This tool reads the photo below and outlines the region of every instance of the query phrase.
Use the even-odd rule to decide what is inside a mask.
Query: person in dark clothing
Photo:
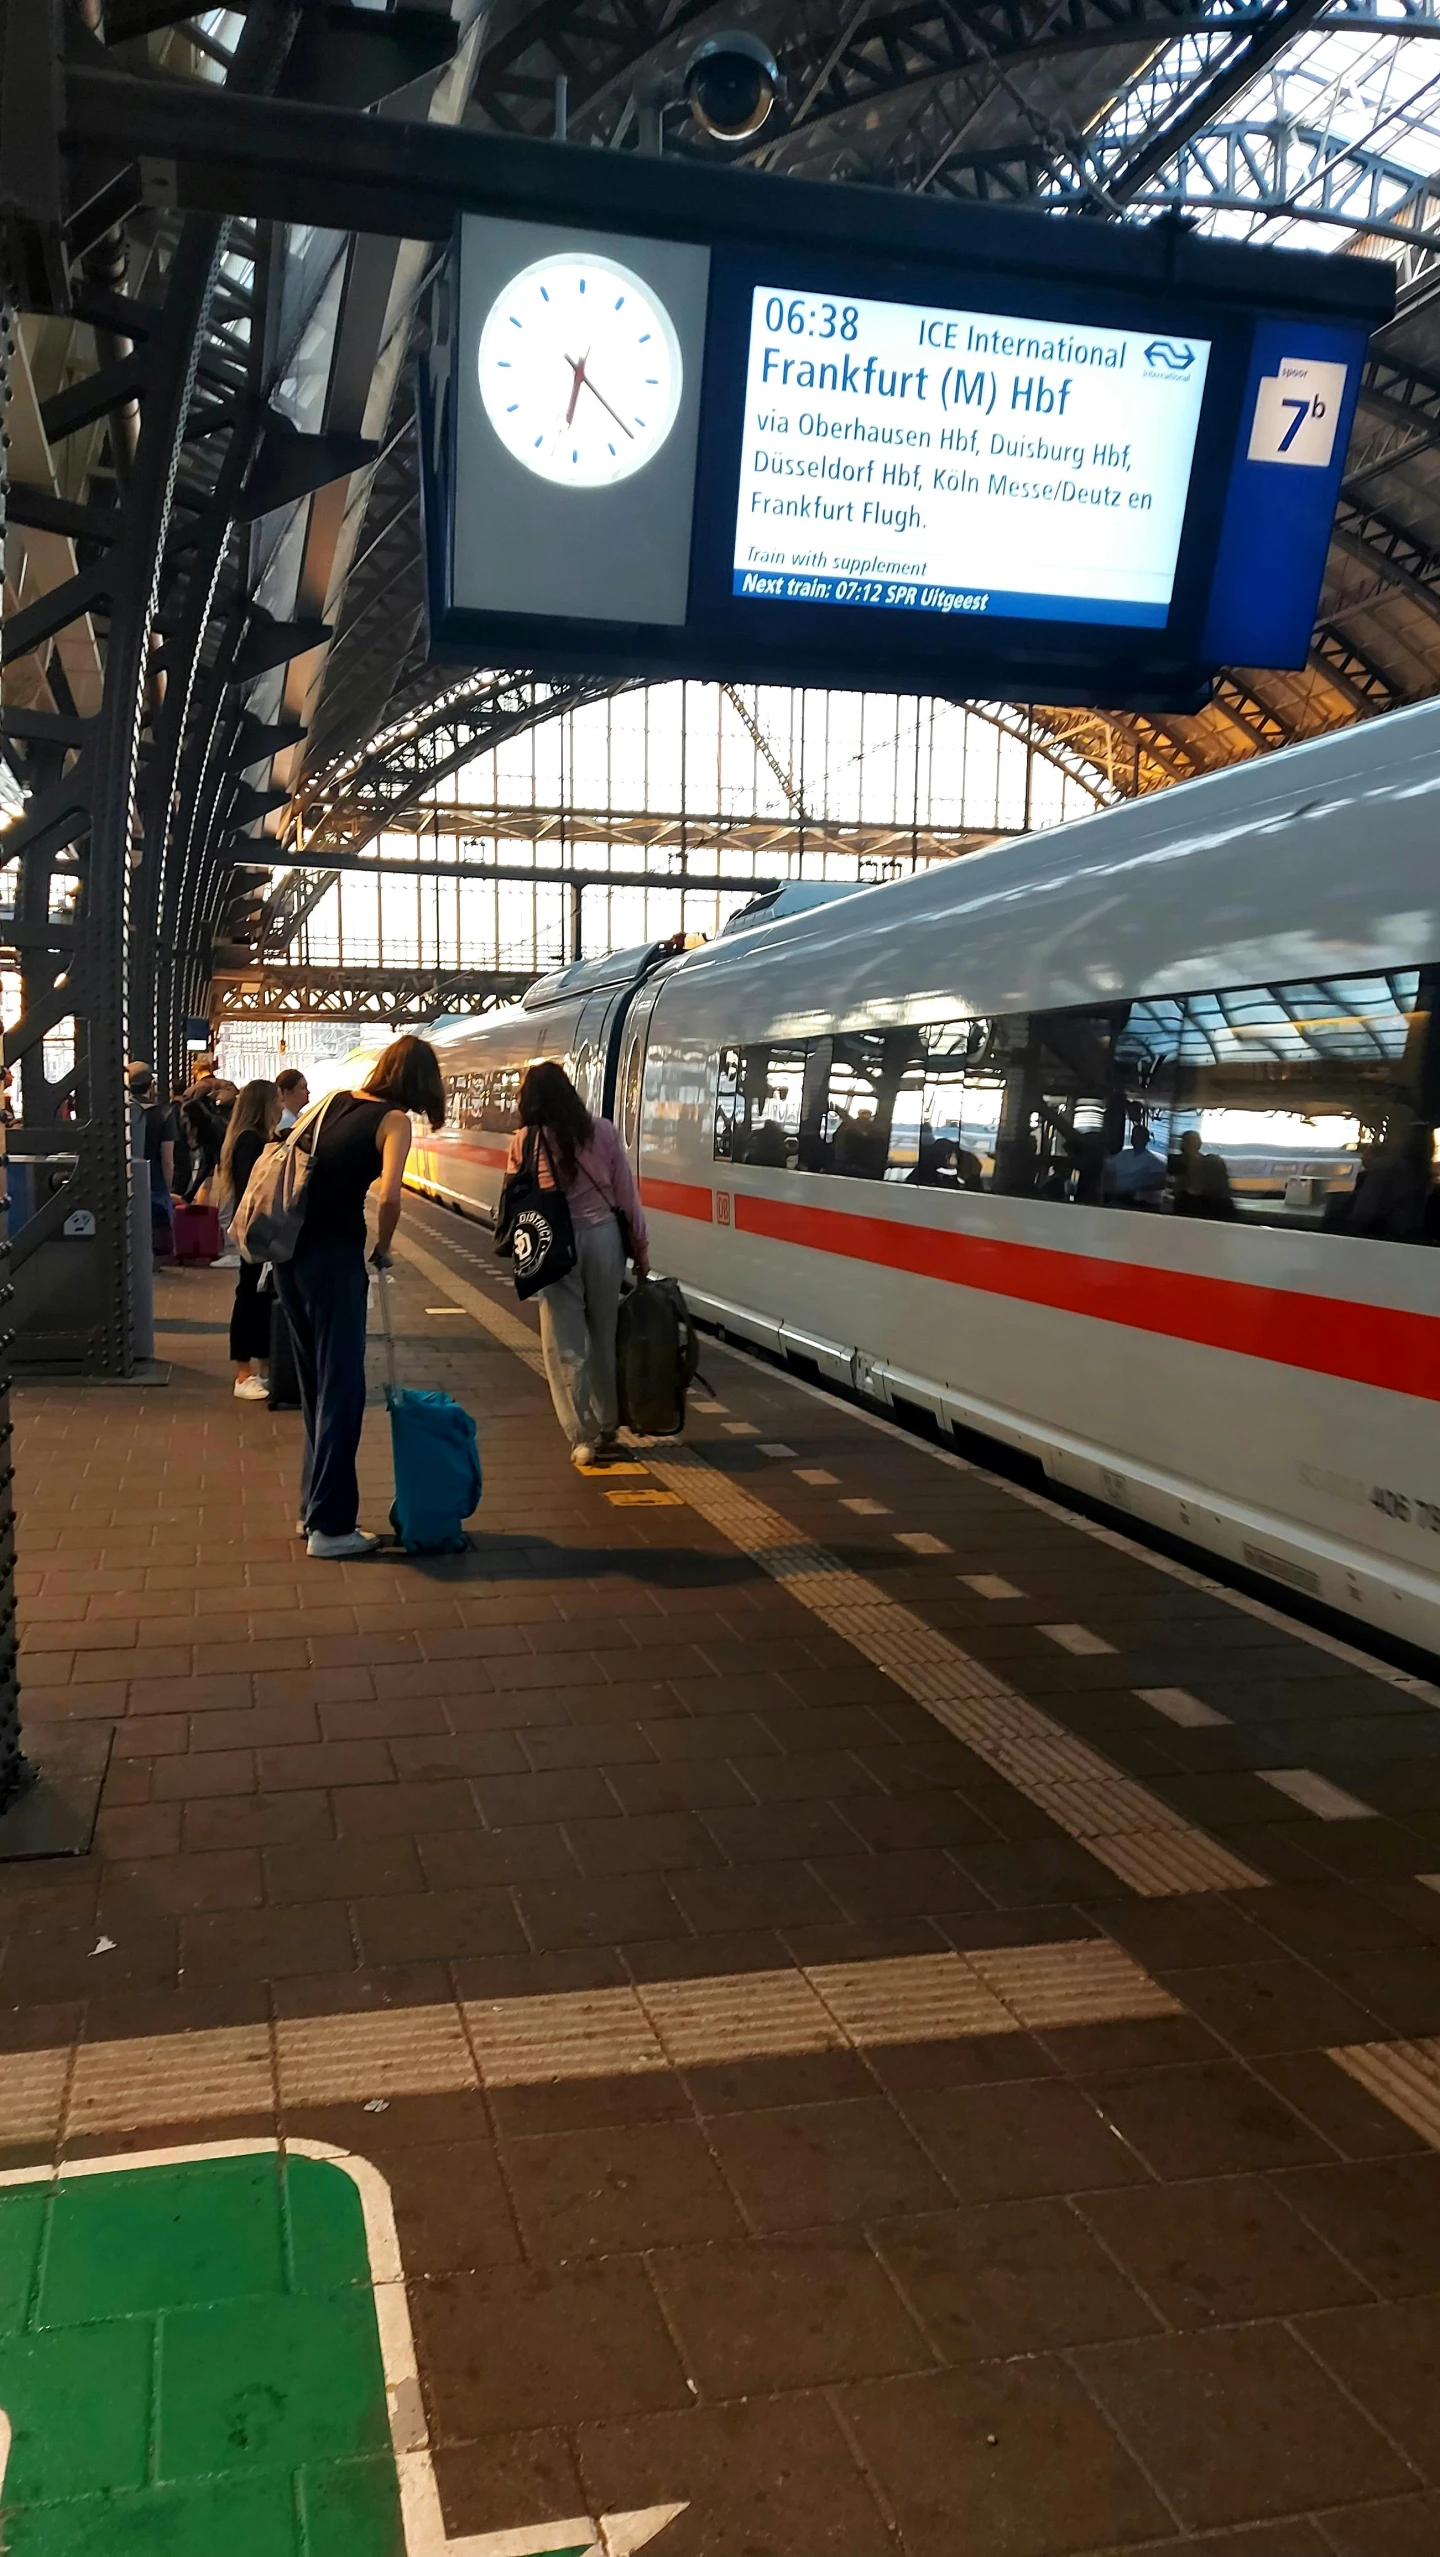
[[[182,1099],[180,1111],[190,1153],[190,1176],[185,1195],[192,1203],[213,1179],[219,1165],[226,1129],[212,1098],[214,1088],[213,1080],[190,1088]]]
[[[411,1113],[423,1114],[438,1129],[445,1116],[444,1086],[435,1052],[424,1040],[407,1035],[386,1048],[363,1088],[335,1094],[289,1141],[314,1149],[303,1222],[294,1256],[275,1270],[276,1288],[291,1331],[305,1428],[299,1523],[312,1558],[344,1560],[371,1553],[380,1539],[359,1532],[356,1461],[365,1405],[365,1342],[368,1295],[365,1208],[367,1193],[379,1181],[378,1236],[372,1266],[386,1270],[403,1199],[403,1176],[411,1140]]]
[[[126,1073],[130,1099],[141,1109],[144,1153],[149,1175],[152,1247],[156,1261],[173,1259],[175,1250],[173,1200],[175,1160],[176,1116],[170,1106],[162,1101],[153,1071],[148,1064],[133,1064]]]
[[[228,1221],[242,1197],[263,1150],[276,1131],[283,1107],[276,1084],[259,1078],[246,1084],[234,1105],[218,1167],[217,1186],[222,1217]],[[230,1321],[230,1355],[236,1369],[233,1392],[236,1399],[257,1401],[269,1399],[268,1368],[271,1298],[261,1291],[262,1267],[241,1260]]]
[[[1411,1123],[1390,1127],[1381,1146],[1365,1150],[1365,1167],[1351,1192],[1333,1218],[1327,1216],[1326,1223],[1352,1235],[1408,1243],[1424,1242],[1427,1235],[1427,1212],[1434,1176],[1434,1130],[1428,1125]]]

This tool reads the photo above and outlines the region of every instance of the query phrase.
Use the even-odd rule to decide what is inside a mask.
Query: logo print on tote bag
[[[512,1248],[514,1266],[518,1274],[525,1274],[533,1263],[543,1260],[553,1241],[553,1230],[547,1218],[534,1209],[522,1214],[515,1231]]]

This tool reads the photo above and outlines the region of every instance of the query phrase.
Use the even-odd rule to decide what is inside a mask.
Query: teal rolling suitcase
[[[397,1540],[411,1553],[458,1552],[466,1548],[465,1522],[478,1507],[482,1492],[482,1474],[475,1421],[449,1394],[404,1389],[397,1382],[388,1274],[381,1272],[378,1283],[388,1368],[386,1402],[390,1417],[395,1494],[389,1519]]]

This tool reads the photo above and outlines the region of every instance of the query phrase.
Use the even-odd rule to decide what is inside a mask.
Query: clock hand
[[[583,374],[583,387],[589,388],[629,440],[634,440],[632,430],[601,392],[587,374]],[[577,382],[576,397],[582,384]]]
[[[570,365],[573,377],[572,391],[564,422],[568,427],[573,421],[580,390],[586,379],[585,368],[588,361],[588,352],[577,362],[565,355],[564,360]]]

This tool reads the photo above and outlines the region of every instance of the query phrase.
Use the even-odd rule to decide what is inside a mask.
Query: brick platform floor
[[[481,1231],[416,1205],[396,1293],[405,1381],[449,1385],[479,1417],[488,1487],[463,1558],[312,1565],[292,1534],[299,1422],[229,1398],[225,1273],[170,1273],[158,1286],[164,1390],[29,1388],[18,1397],[26,1715],[115,1727],[94,1852],[82,1861],[0,1865],[0,2171],[219,2143],[325,2142],[378,2168],[390,2187],[424,2403],[408,2438],[431,2457],[448,2539],[538,2557],[566,2519],[646,2512],[660,2557],[1094,2557],[1124,2548],[1253,2557],[1433,2557],[1440,2544],[1440,2041],[1440,1718],[1436,1694],[1321,1644],[713,1344],[686,1448],[638,1451],[635,1473],[577,1477]],[[367,1524],[388,1504],[388,1440],[378,1406],[362,1452]],[[0,2411],[10,2323],[38,2351],[44,2288],[0,2308]],[[270,2454],[243,2425],[226,2453],[241,2478]],[[35,2549],[90,2552],[78,2509]]]

